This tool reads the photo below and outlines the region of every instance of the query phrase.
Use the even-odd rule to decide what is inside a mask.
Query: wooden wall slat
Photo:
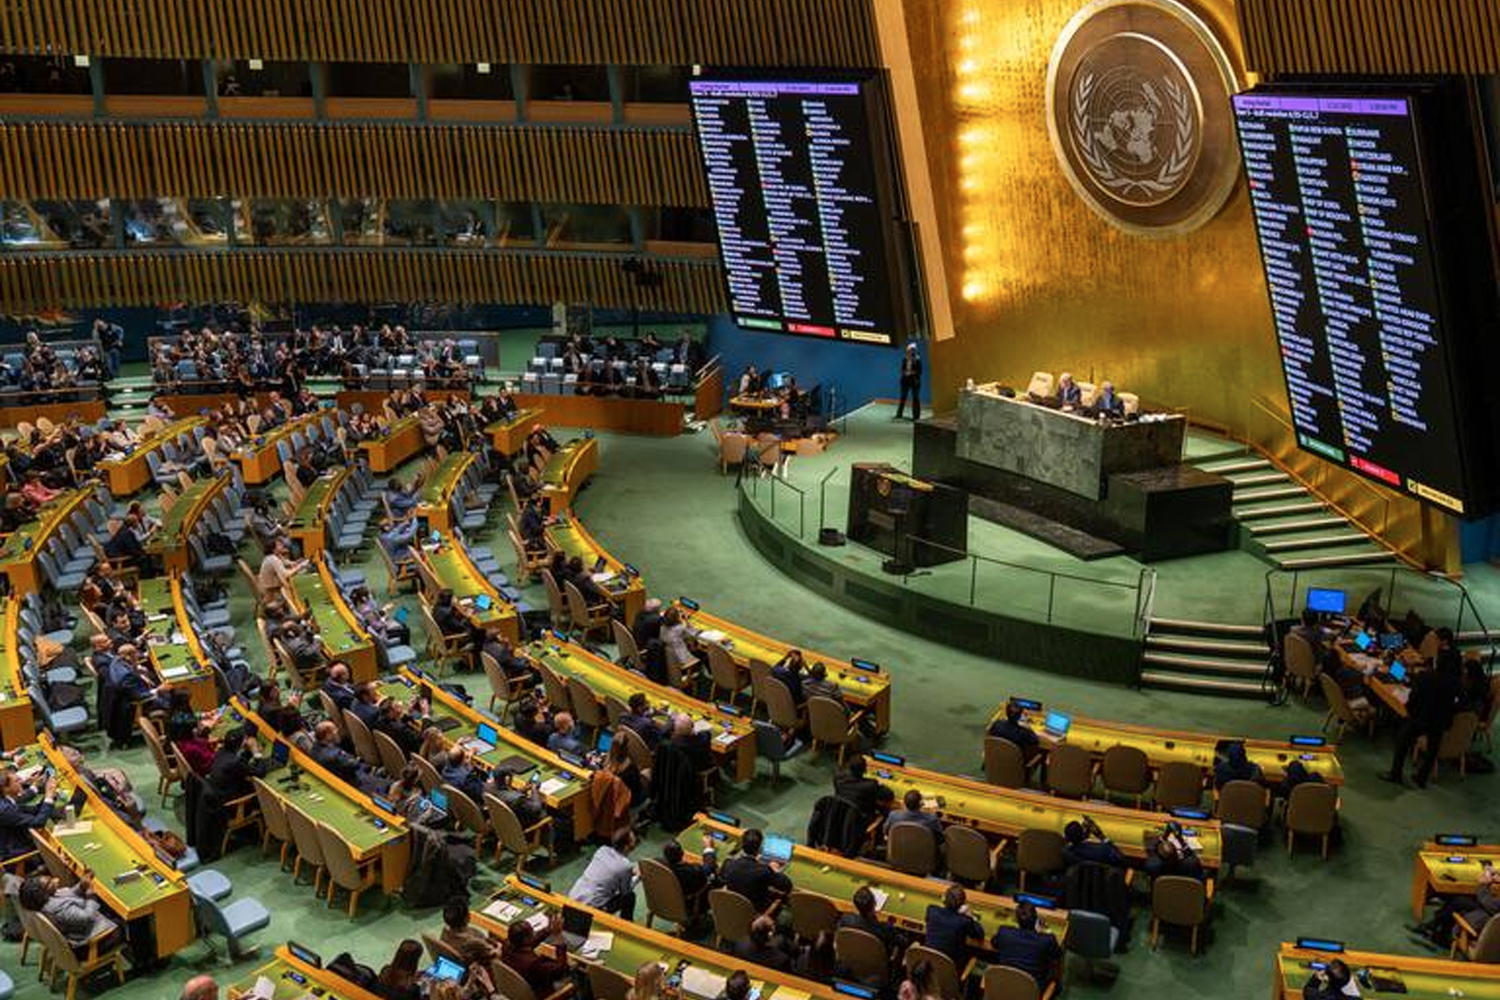
[[[1495,0],[1238,0],[1237,10],[1245,43],[1248,68],[1262,74],[1306,73],[1391,75],[1461,74],[1476,75],[1500,73],[1500,7]],[[851,52],[860,52],[868,43],[857,38],[860,18],[850,19],[847,8],[864,0],[819,0],[827,9],[838,10],[851,30],[826,43],[839,47],[852,43]],[[786,32],[802,31],[806,19],[793,17],[783,26]]]

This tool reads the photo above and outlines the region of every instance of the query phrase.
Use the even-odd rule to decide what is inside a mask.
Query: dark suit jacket
[[[997,964],[1008,965],[1030,973],[1040,986],[1045,986],[1050,979],[1056,963],[1061,957],[1062,952],[1055,936],[1051,933],[1022,929],[1018,927],[1000,927],[990,941],[995,953],[993,961]]]
[[[734,945],[732,953],[737,958],[745,962],[784,972],[790,970],[791,963],[786,952],[772,945],[762,947],[758,946],[749,938]]]
[[[1455,713],[1456,701],[1461,689],[1461,675],[1437,669],[1417,673],[1413,679],[1407,707],[1411,723],[1423,731],[1435,731],[1446,729],[1451,722]]]
[[[690,899],[712,883],[716,873],[716,865],[708,862],[700,864],[685,861],[677,864],[668,866],[677,878],[685,897]]]
[[[772,677],[781,682],[787,686],[795,702],[799,704],[806,700],[802,687],[803,673],[798,673],[794,675],[791,671],[778,665],[772,671]]]
[[[325,682],[322,688],[323,692],[328,694],[340,709],[350,709],[355,699],[353,686],[347,684],[337,683],[330,679]]]
[[[775,871],[767,864],[759,859],[737,854],[721,866],[721,879],[724,885],[749,899],[758,911],[769,907],[773,892],[784,893],[791,891],[792,883],[784,873]]]
[[[913,383],[919,383],[923,372],[923,362],[920,355],[903,355],[901,365],[901,380]]]
[[[836,796],[853,804],[867,822],[874,817],[877,810],[877,801],[882,787],[880,782],[869,777],[857,778],[842,772],[834,777],[834,792]]]
[[[257,761],[245,754],[233,753],[221,750],[215,755],[205,782],[221,802],[232,800],[252,793],[251,777],[265,776],[267,766],[264,761]]]
[[[1004,716],[992,722],[988,730],[988,736],[1003,738],[1017,745],[1025,757],[1029,758],[1036,750],[1039,745],[1039,738],[1035,732],[1028,727],[1012,722]]]
[[[16,800],[0,798],[0,860],[7,860],[30,852],[35,849],[28,831],[43,828],[54,817],[55,809],[44,802],[27,799]]]
[[[929,906],[926,913],[926,924],[925,945],[949,956],[961,972],[970,954],[969,939],[983,940],[984,935],[983,926],[972,917],[944,906],[934,904]]]
[[[876,920],[869,920],[857,912],[843,914],[836,925],[840,928],[851,928],[867,932],[878,938],[886,948],[888,954],[893,954],[900,945],[900,936],[894,927]]]
[[[359,771],[359,760],[336,745],[319,743],[314,743],[310,755],[314,761],[340,779],[350,783],[357,782]]]

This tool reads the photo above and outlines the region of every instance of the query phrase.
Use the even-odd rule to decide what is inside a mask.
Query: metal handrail
[[[1136,622],[1135,635],[1145,636],[1149,628],[1149,624],[1153,616],[1157,579],[1157,572],[1152,567],[1141,567],[1138,583]]]

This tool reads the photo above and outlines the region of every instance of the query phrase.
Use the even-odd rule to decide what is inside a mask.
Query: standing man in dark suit
[[[1391,768],[1382,778],[1397,784],[1404,784],[1403,774],[1405,762],[1419,737],[1426,736],[1426,751],[1413,776],[1417,788],[1425,788],[1434,766],[1442,736],[1454,719],[1457,700],[1462,688],[1462,665],[1460,657],[1453,645],[1453,632],[1445,628],[1437,630],[1440,644],[1433,669],[1415,674],[1407,703],[1407,719],[1398,734]]]
[[[900,372],[900,395],[896,419],[902,419],[908,394],[910,394],[912,403],[912,419],[915,423],[920,417],[920,395],[923,364],[917,346],[914,342],[907,344],[901,363]]]

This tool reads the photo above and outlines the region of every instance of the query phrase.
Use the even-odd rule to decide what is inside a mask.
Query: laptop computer
[[[1397,632],[1384,633],[1380,638],[1380,645],[1382,650],[1387,651],[1397,651],[1403,648],[1407,645],[1407,640],[1404,634]]]
[[[1065,713],[1054,711],[1047,711],[1044,722],[1044,731],[1053,738],[1060,739],[1066,737],[1071,725],[1071,716]]]
[[[536,769],[536,763],[518,755],[512,755],[498,762],[493,769],[496,774],[503,774],[519,776]]]
[[[1399,662],[1393,662],[1389,668],[1389,673],[1392,681],[1399,683],[1406,683],[1408,674],[1407,667],[1403,664]]]
[[[601,554],[596,559],[592,568],[591,573],[596,574],[605,573],[608,569],[606,557]]]
[[[428,798],[432,806],[446,813],[448,811],[449,801],[447,795],[440,789],[433,789]]]
[[[576,952],[581,949],[586,942],[592,926],[593,916],[589,911],[564,904],[562,908],[562,939],[569,949]]]
[[[482,723],[477,726],[475,735],[476,739],[492,748],[498,745],[499,741],[498,732],[495,726],[487,723]]]
[[[607,754],[611,749],[613,742],[613,732],[602,728],[598,735],[595,750],[601,754]]]
[[[426,970],[426,975],[435,980],[446,980],[461,983],[467,971],[463,965],[445,956],[439,956],[434,964]]]
[[[403,625],[407,623],[409,616],[409,608],[402,606],[395,609],[393,616],[394,620]]]
[[[488,611],[493,605],[493,600],[488,593],[479,593],[474,599],[474,603],[476,608],[481,611]]]
[[[763,840],[762,855],[769,861],[784,863],[790,861],[793,853],[794,844],[789,838],[773,835],[766,835]]]
[[[1354,645],[1362,652],[1367,652],[1373,644],[1373,641],[1368,633],[1363,631],[1356,633],[1354,639]]]

